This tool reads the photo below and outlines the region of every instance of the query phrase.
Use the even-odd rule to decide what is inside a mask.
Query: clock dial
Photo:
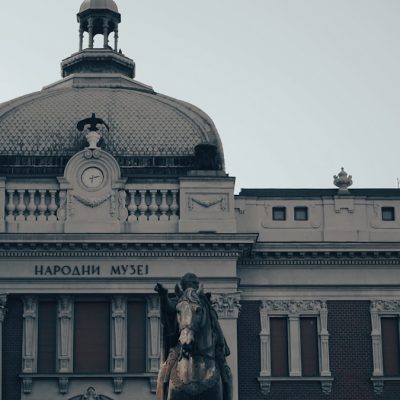
[[[97,188],[102,185],[102,184],[104,180],[104,175],[102,171],[99,168],[95,167],[91,167],[84,170],[81,177],[82,181],[82,183],[88,188]]]

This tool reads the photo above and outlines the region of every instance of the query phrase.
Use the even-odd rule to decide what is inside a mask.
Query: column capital
[[[233,292],[231,293],[218,293],[212,294],[211,300],[213,305],[214,310],[217,312],[219,319],[237,319],[239,315],[241,307],[240,302],[240,292]]]

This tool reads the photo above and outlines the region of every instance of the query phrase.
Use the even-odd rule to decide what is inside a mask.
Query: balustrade
[[[19,222],[26,221],[30,222],[41,221],[48,221],[52,222],[57,221],[56,213],[59,207],[58,192],[56,189],[6,189],[6,222]]]
[[[179,218],[179,192],[178,185],[154,184],[152,183],[147,185],[142,184],[138,185],[128,184],[125,189],[120,190],[118,198],[119,204],[119,212],[118,217],[121,222],[134,223],[178,222]],[[5,220],[10,223],[64,222],[66,217],[66,192],[56,189],[54,184],[45,188],[33,188],[32,185],[26,185],[28,188],[21,188],[21,184],[7,186],[5,192]]]
[[[130,188],[126,190],[126,205],[128,212],[127,221],[131,222],[174,221],[179,221],[178,189],[166,189],[168,188],[157,189]]]

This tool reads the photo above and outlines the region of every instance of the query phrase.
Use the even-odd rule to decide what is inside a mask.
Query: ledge
[[[400,376],[393,377],[377,376],[376,376],[371,378],[372,384],[373,382],[374,391],[376,395],[380,395],[383,393],[384,385],[385,382],[400,382]]]
[[[335,378],[331,377],[324,377],[320,376],[312,377],[305,377],[301,376],[295,377],[289,376],[291,377],[278,377],[266,376],[262,376],[257,378],[260,384],[261,393],[267,396],[270,392],[272,382],[320,382],[322,392],[327,395],[331,394],[332,384]]]
[[[70,380],[83,379],[109,379],[113,381],[114,387],[114,393],[119,394],[123,392],[124,381],[128,379],[148,379],[151,393],[156,393],[157,373],[137,373],[133,374],[129,373],[119,373],[97,374],[85,374],[63,373],[48,374],[30,373],[23,373],[18,376],[22,381],[22,390],[24,394],[31,394],[34,380],[50,380],[54,379],[58,380],[59,390],[60,394],[67,394],[69,391],[69,386]]]

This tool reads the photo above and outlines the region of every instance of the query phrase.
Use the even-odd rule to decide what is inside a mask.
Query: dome
[[[90,9],[94,10],[95,9],[110,10],[116,13],[119,13],[118,8],[116,4],[113,0],[85,0],[82,4],[80,8],[79,13],[81,13],[85,11]]]
[[[114,156],[120,164],[124,176],[129,176],[142,167],[152,167],[152,174],[160,172],[163,168],[171,171],[192,169],[197,146],[201,144],[210,144],[216,147],[220,165],[219,169],[223,169],[223,157],[222,146],[217,132],[210,118],[204,113],[192,105],[149,91],[134,90],[126,88],[88,87],[79,88],[69,87],[55,90],[49,89],[16,99],[0,106],[0,174],[8,173],[12,165],[14,174],[23,173],[45,175],[62,173],[62,169],[70,157],[88,145],[84,134],[78,131],[76,125],[81,120],[89,117],[94,113],[105,121],[109,127],[109,131],[104,129],[100,147]]]

